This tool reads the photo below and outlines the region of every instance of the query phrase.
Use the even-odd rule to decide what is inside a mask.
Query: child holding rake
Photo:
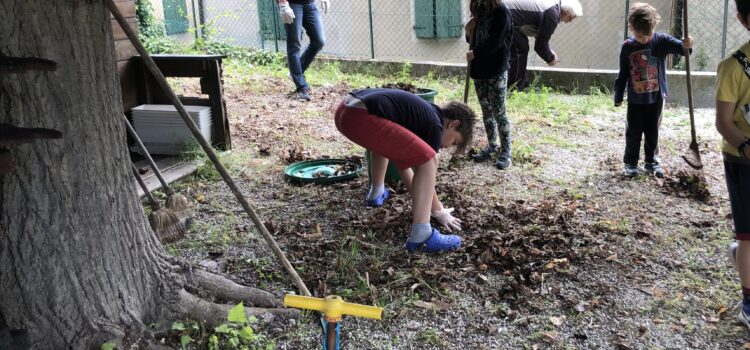
[[[683,54],[685,48],[692,48],[693,40],[689,37],[681,41],[667,34],[653,31],[661,18],[652,5],[638,2],[632,5],[628,17],[628,27],[634,35],[623,42],[620,57],[620,70],[615,83],[615,107],[622,104],[626,86],[628,99],[626,131],[626,145],[623,158],[625,176],[634,177],[639,174],[638,161],[642,136],[645,135],[644,149],[645,157],[645,170],[657,177],[664,177],[664,172],[658,161],[658,135],[664,101],[668,94],[665,59],[668,54]]]

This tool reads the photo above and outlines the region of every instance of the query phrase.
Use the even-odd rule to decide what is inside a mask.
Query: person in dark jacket
[[[474,45],[467,53],[467,60],[471,65],[470,75],[474,80],[477,96],[482,109],[484,125],[489,145],[473,156],[474,160],[480,162],[488,160],[497,154],[495,165],[498,169],[505,169],[511,165],[511,149],[510,126],[505,107],[509,61],[509,50],[513,29],[510,11],[500,0],[470,0],[470,11],[472,18],[467,25],[467,40]],[[498,135],[500,142],[498,146]]]
[[[623,158],[624,164],[624,174],[630,178],[639,175],[638,164],[641,140],[644,135],[645,170],[658,177],[664,177],[664,172],[658,161],[658,135],[664,101],[668,95],[665,59],[668,54],[683,54],[685,49],[692,48],[693,41],[690,37],[680,40],[668,34],[653,31],[660,20],[660,16],[651,5],[644,3],[633,3],[628,16],[629,29],[634,35],[623,42],[620,57],[620,70],[615,82],[614,104],[618,106],[622,105],[626,86],[628,99],[626,131],[626,144]]]
[[[508,86],[522,92],[527,86],[526,70],[529,48],[529,37],[535,37],[534,51],[549,65],[554,66],[559,62],[559,58],[550,45],[550,40],[559,22],[569,23],[578,17],[582,16],[582,6],[578,0],[503,0],[511,12],[514,30],[510,53],[510,66],[508,82]]]

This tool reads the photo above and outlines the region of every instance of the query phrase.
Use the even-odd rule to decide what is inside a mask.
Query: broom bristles
[[[176,212],[186,211],[190,211],[190,206],[188,201],[186,197],[182,195],[174,193],[174,194],[168,196],[165,203],[166,207]]]
[[[149,221],[158,239],[163,243],[169,243],[181,239],[187,233],[187,229],[185,221],[180,219],[175,213],[165,208],[161,208],[153,212],[150,216]]]

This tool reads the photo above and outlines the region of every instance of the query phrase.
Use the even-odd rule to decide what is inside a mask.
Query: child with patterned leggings
[[[507,7],[499,0],[471,0],[470,5],[470,11],[472,18],[467,25],[467,42],[474,35],[474,46],[467,54],[467,61],[471,63],[470,77],[474,79],[475,89],[482,109],[484,124],[488,140],[488,146],[473,156],[474,161],[481,162],[488,160],[497,154],[495,165],[498,169],[505,169],[511,165],[511,147],[510,124],[506,112],[506,97],[509,62],[509,51],[513,30],[511,14]],[[500,142],[498,146],[498,137]]]
[[[390,194],[383,184],[389,160],[395,161],[402,180],[412,197],[412,229],[406,244],[408,252],[419,250],[434,252],[449,251],[460,247],[461,239],[456,235],[442,233],[430,225],[430,217],[435,218],[442,226],[454,231],[461,231],[461,221],[452,215],[453,208],[444,208],[435,191],[436,174],[438,165],[437,151],[441,148],[455,146],[462,150],[472,139],[475,115],[469,107],[455,101],[441,107],[429,103],[412,93],[394,89],[365,89],[352,92],[339,105],[335,114],[336,127],[347,138],[371,152],[371,187],[365,201],[366,206],[381,207]]]

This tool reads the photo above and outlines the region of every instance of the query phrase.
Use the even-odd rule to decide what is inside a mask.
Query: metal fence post
[[[375,51],[374,40],[373,19],[372,4],[372,0],[368,0],[369,23],[371,51],[371,59],[375,59]]]
[[[278,15],[274,14],[272,10],[271,13],[273,19],[274,37],[275,52],[279,52],[279,48],[278,43],[279,39],[278,26]],[[275,0],[268,0],[271,4],[271,9],[275,9],[274,4]]]
[[[196,5],[195,0],[191,0],[192,13],[193,23],[195,27],[194,37],[196,41],[197,39],[198,41],[198,35],[199,25],[197,21],[196,10]]]
[[[721,57],[723,60],[726,56],[727,36],[728,14],[728,4],[729,0],[725,0],[724,9],[723,23],[722,36]]]
[[[625,1],[624,24],[624,34],[623,40],[627,40],[628,36],[628,15],[630,7],[630,1],[628,0]]]

